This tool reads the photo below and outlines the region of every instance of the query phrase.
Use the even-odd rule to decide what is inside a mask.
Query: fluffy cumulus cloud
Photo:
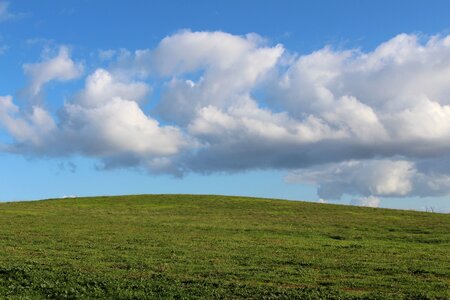
[[[178,168],[172,164],[169,158],[188,146],[188,138],[184,136],[180,129],[172,126],[160,126],[159,122],[145,114],[141,106],[151,90],[149,86],[143,82],[127,81],[121,81],[104,69],[97,69],[85,79],[85,87],[75,95],[59,109],[57,116],[53,116],[41,105],[33,105],[30,110],[20,108],[13,103],[11,96],[0,97],[0,119],[3,125],[14,139],[16,143],[9,145],[8,150],[15,153],[22,153],[49,156],[60,156],[78,154],[100,158],[105,168],[129,165],[145,165],[150,170],[156,172],[171,172],[175,174],[179,174]],[[62,49],[56,57],[33,65],[32,83],[34,78],[47,78],[43,82],[53,79],[72,79],[77,72],[76,64],[68,57],[66,52]],[[51,67],[62,61],[63,67]],[[69,73],[64,75],[63,68]]]
[[[421,37],[416,35],[400,34],[367,53],[357,49],[338,50],[328,47],[303,55],[286,51],[282,45],[273,45],[256,34],[238,36],[222,32],[198,32],[182,31],[163,39],[155,48],[132,51],[120,49],[100,53],[102,60],[110,61],[108,69],[95,68],[86,76],[84,88],[65,101],[56,114],[52,114],[41,104],[26,110],[14,102],[11,96],[0,97],[0,123],[16,141],[8,146],[9,151],[34,155],[62,156],[80,154],[99,158],[105,167],[139,166],[152,172],[163,172],[181,175],[186,172],[235,172],[253,169],[287,169],[287,181],[317,184],[320,199],[338,199],[345,195],[354,196],[358,205],[376,206],[378,197],[433,196],[450,194],[450,49],[450,36]],[[67,48],[61,47],[58,54],[37,63],[24,65],[24,71],[31,81],[27,89],[30,98],[39,95],[47,82],[72,80],[82,75],[83,66],[71,58]],[[152,104],[147,105],[153,88],[158,90]]]
[[[29,76],[29,84],[26,88],[26,93],[33,97],[39,95],[43,86],[47,83],[54,80],[61,81],[68,81],[80,77],[83,71],[83,65],[80,63],[76,63],[69,57],[69,49],[63,45],[59,50],[58,54],[54,57],[48,58],[41,62],[32,64],[26,64],[23,66],[25,74]]]
[[[343,194],[357,195],[396,196],[403,196],[409,194],[412,190],[412,180],[417,172],[412,163],[407,161],[379,160],[366,160],[364,161],[348,161],[317,166],[306,169],[293,172],[287,176],[287,180],[294,182],[298,181],[319,184],[318,194],[321,198],[328,199],[339,199]]]
[[[261,39],[254,35],[243,37],[235,36],[220,32],[211,33],[207,32],[185,32],[163,39],[153,54],[154,67],[164,76],[173,76],[171,81],[167,83],[167,87],[157,111],[162,118],[176,123],[183,126],[187,126],[191,122],[200,114],[203,108],[212,106],[218,109],[227,109],[234,106],[244,105],[253,100],[248,97],[252,90],[276,64],[283,52],[283,48],[279,45],[272,47],[263,46]],[[193,74],[190,81],[182,77],[186,75]]]

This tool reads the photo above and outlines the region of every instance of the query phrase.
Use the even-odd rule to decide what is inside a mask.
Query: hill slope
[[[144,195],[132,196],[66,199],[0,204],[0,297],[66,298],[84,298],[88,297],[138,299],[159,297],[166,298],[287,298],[450,298],[450,215],[330,205],[288,201],[235,197],[178,195]]]

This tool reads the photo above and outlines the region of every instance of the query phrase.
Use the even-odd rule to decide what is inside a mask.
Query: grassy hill
[[[0,298],[23,299],[58,298],[105,298],[124,299],[167,298],[282,298],[289,299],[322,298],[425,299],[429,298],[450,299],[450,215],[275,200],[235,197],[179,195],[144,195],[130,196],[64,199],[14,203],[0,203]]]

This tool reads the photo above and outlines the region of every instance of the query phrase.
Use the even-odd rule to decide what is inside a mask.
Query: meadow
[[[450,214],[444,214],[253,198],[198,195],[139,195],[135,196],[100,197],[0,203],[0,299],[230,299],[450,299]]]

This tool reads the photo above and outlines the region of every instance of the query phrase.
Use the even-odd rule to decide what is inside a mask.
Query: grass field
[[[195,298],[310,299],[450,299],[450,215],[394,210],[342,206],[300,202],[236,197],[177,195],[144,195],[136,196],[82,198],[9,203],[0,203],[0,298],[12,299],[69,298],[148,299],[158,298],[187,299]]]

